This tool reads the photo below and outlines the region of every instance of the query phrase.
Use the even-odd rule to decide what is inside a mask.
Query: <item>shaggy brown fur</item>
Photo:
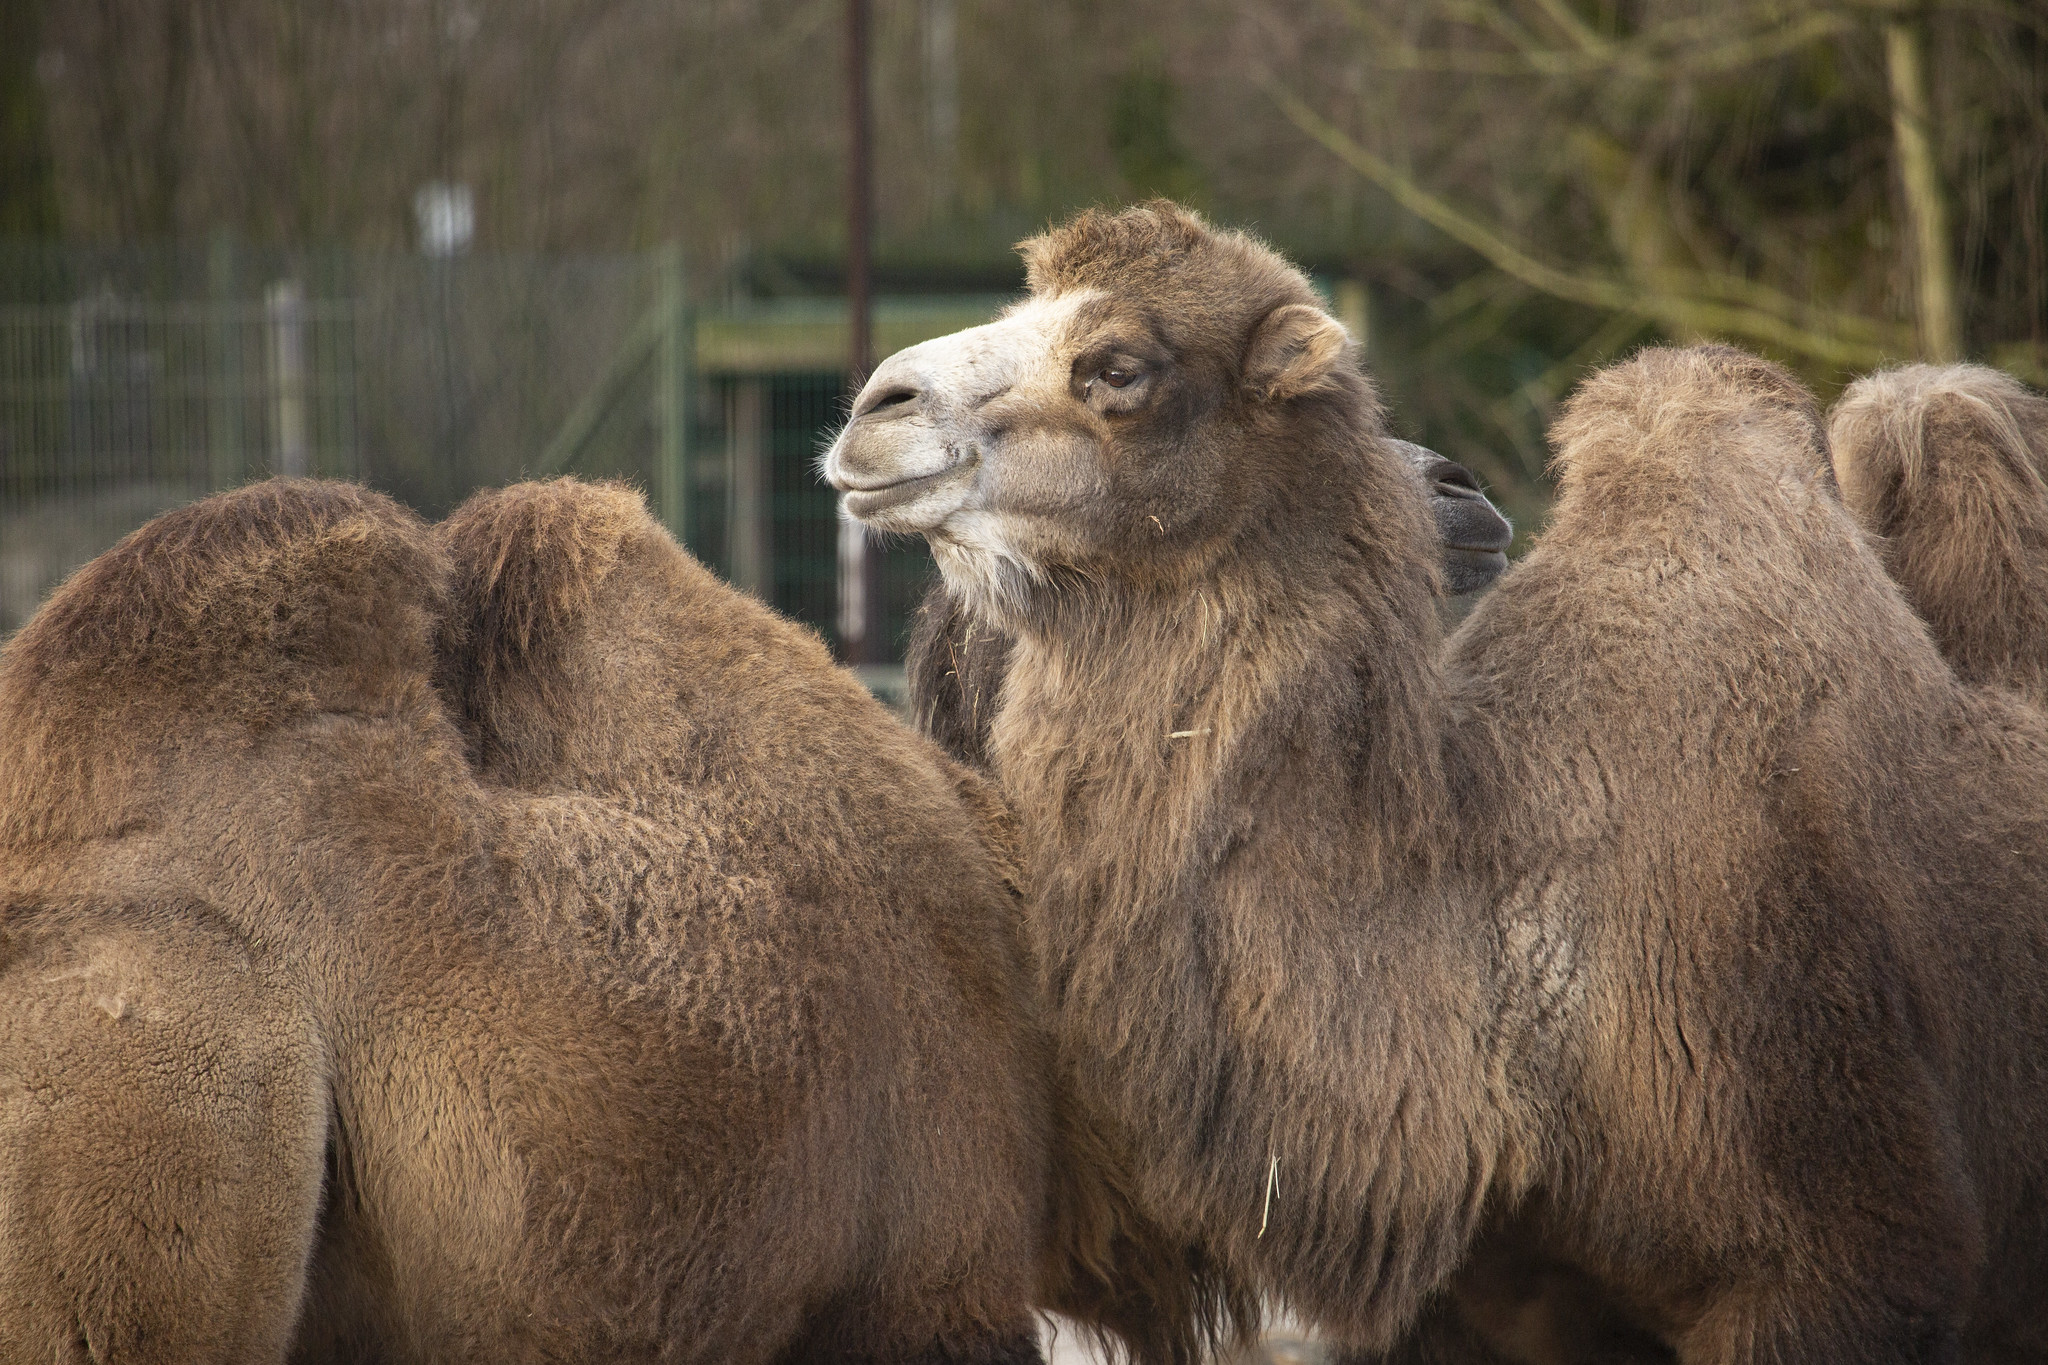
[[[942,577],[931,585],[917,611],[906,654],[907,690],[911,711],[919,728],[957,759],[982,769],[988,762],[987,743],[1013,639],[997,625],[977,618],[966,600],[949,589]],[[1490,586],[1507,567],[1506,551],[1513,538],[1513,526],[1485,496],[1470,471],[1424,447],[1392,441],[1424,481],[1442,556],[1441,592],[1460,597]]]
[[[0,686],[0,1359],[71,1360],[564,1360],[1035,1359],[1030,1318],[1046,1208],[1047,1070],[1013,901],[946,761],[903,731],[802,631],[718,583],[677,549],[629,492],[557,483],[479,497],[436,536],[382,497],[335,485],[271,482],[163,516],[79,573],[6,648]],[[435,672],[463,705],[458,725],[431,681]]]
[[[1962,678],[2012,687],[2042,706],[2048,701],[2048,403],[2007,375],[1981,366],[1921,366],[1878,373],[1850,385],[1829,416],[1832,456],[1845,499],[1862,523],[1882,538],[1885,562]]]
[[[1282,1296],[1344,1338],[1410,1360],[1906,1361],[2048,1352],[2048,723],[2009,695],[1960,685],[1834,495],[1812,400],[1781,369],[1725,348],[1649,352],[1584,384],[1557,429],[1562,490],[1549,534],[1477,610],[1439,663],[1425,507],[1383,438],[1377,405],[1300,276],[1258,244],[1161,205],[1088,216],[1026,246],[1034,300],[955,351],[935,342],[883,364],[828,466],[878,524],[928,533],[955,587],[1017,632],[989,749],[1018,813],[1064,1077],[1140,1175],[1144,1210],[1239,1283]],[[973,452],[935,474],[933,449]]]

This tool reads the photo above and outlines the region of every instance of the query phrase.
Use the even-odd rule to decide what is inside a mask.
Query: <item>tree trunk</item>
[[[1926,72],[1924,31],[1917,23],[1897,22],[1885,25],[1888,80],[1892,103],[1895,142],[1905,200],[1911,223],[1905,238],[1912,256],[1921,351],[1927,360],[1949,362],[1962,358],[1961,328],[1947,213],[1934,144]]]

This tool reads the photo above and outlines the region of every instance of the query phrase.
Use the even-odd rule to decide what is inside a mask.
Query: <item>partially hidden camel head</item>
[[[848,514],[879,530],[926,535],[949,585],[989,620],[1021,622],[1048,588],[1092,583],[1171,591],[1199,576],[1249,531],[1277,530],[1326,510],[1335,489],[1358,487],[1361,460],[1410,485],[1416,482],[1384,435],[1376,398],[1342,326],[1325,312],[1303,274],[1248,235],[1213,229],[1188,210],[1159,200],[1121,213],[1090,211],[1022,245],[1030,293],[996,321],[901,351],[876,368],[824,464]],[[1418,486],[1401,518],[1429,543]],[[1326,428],[1321,437],[1302,439],[1305,423]]]

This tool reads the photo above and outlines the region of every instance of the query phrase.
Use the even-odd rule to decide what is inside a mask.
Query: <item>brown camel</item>
[[[1940,367],[1917,365],[1874,374],[1850,385],[1829,415],[1831,453],[1844,498],[1861,523],[1880,536],[1884,560],[1959,675],[1967,681],[2012,687],[2039,705],[2048,705],[2048,446],[2048,402],[2002,372],[1971,364]]]
[[[1014,899],[970,801],[976,782],[893,722],[808,634],[714,581],[621,489],[542,484],[478,497],[437,534],[377,494],[337,485],[273,481],[162,516],[77,574],[0,655],[0,1359],[13,1361],[1030,1360],[1047,1196],[1048,1064]]]
[[[1413,1360],[1907,1361],[2048,1352],[2048,721],[2009,693],[1959,683],[1836,496],[1812,398],[1779,368],[1727,348],[1649,351],[1584,383],[1555,432],[1562,483],[1552,528],[1439,653],[1427,514],[1343,336],[1298,273],[1258,243],[1157,203],[1122,214],[1089,213],[1024,247],[1032,293],[996,323],[904,351],[875,371],[826,464],[848,512],[884,530],[925,533],[951,589],[1015,637],[987,748],[1019,818],[1031,916],[1065,1084],[1139,1175],[1142,1211],[1199,1250],[1229,1286],[1279,1295],[1350,1343]]]

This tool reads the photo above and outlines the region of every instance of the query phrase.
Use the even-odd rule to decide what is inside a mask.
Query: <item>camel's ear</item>
[[[1284,401],[1320,388],[1344,358],[1350,340],[1344,328],[1318,308],[1303,304],[1288,304],[1275,309],[1264,318],[1253,332],[1246,356],[1244,373],[1246,385],[1266,401]]]

